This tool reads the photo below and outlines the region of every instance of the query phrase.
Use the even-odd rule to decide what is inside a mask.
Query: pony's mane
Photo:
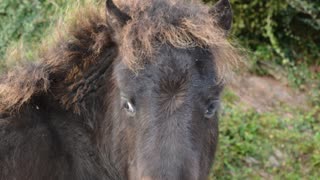
[[[213,53],[219,80],[225,81],[232,73],[232,69],[240,62],[239,48],[237,48],[230,42],[227,39],[225,30],[221,29],[218,25],[216,17],[209,13],[209,7],[200,1],[162,0],[119,0],[120,8],[125,12],[127,12],[132,19],[126,24],[118,38],[120,38],[120,55],[129,68],[133,70],[143,68],[144,60],[151,60],[153,54],[157,53],[157,47],[161,44],[168,43],[177,48],[187,48],[200,47],[208,49]]]
[[[104,60],[101,56],[109,51],[108,57],[114,57],[118,54],[126,65],[134,71],[143,68],[143,59],[152,59],[152,56],[156,53],[159,43],[168,43],[177,48],[191,48],[197,46],[210,49],[214,56],[214,60],[218,74],[220,80],[224,80],[231,72],[231,67],[238,63],[240,58],[237,49],[226,39],[225,32],[218,27],[215,18],[208,13],[208,7],[198,2],[184,2],[176,0],[123,0],[119,0],[115,2],[121,9],[126,11],[133,18],[122,29],[115,33],[118,37],[111,37],[113,33],[109,25],[111,23],[106,18],[104,6],[97,8],[88,5],[78,10],[67,24],[67,26],[57,26],[53,43],[44,43],[38,63],[30,64],[26,66],[17,67],[1,77],[0,82],[0,112],[9,112],[18,110],[21,106],[29,101],[31,97],[39,94],[52,93],[55,98],[67,109],[72,108],[76,111],[80,111],[82,101],[86,93],[91,90],[89,86],[93,78],[87,78],[94,76],[95,78],[100,77],[91,69],[105,67]],[[116,39],[118,50],[112,48],[116,46],[113,39]]]
[[[104,62],[101,56],[109,51],[109,56],[114,56],[117,52],[111,49],[115,46],[111,39],[111,29],[107,24],[104,8],[97,8],[87,3],[86,6],[78,9],[72,13],[72,17],[68,17],[63,20],[58,22],[56,27],[48,39],[42,43],[39,54],[39,61],[34,63],[30,62],[18,66],[9,71],[4,75],[1,76],[0,83],[0,113],[8,113],[16,111],[24,104],[28,102],[32,96],[39,95],[47,93],[51,93],[66,109],[73,108],[74,111],[79,112],[81,107],[80,101],[82,101],[85,94],[93,89],[87,85],[98,78],[99,73],[99,69],[105,69],[110,62]]]

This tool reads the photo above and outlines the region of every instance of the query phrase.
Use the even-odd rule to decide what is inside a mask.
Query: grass
[[[41,39],[48,29],[52,26],[54,21],[58,18],[58,14],[59,9],[57,6],[61,6],[67,2],[59,1],[46,1],[36,0],[32,1],[24,0],[2,0],[0,4],[0,15],[1,19],[0,26],[0,59],[7,59],[9,55],[8,54],[14,48],[26,51],[25,55],[29,58],[33,57],[33,52],[41,40]]]
[[[320,177],[320,97],[320,93],[316,88],[310,90],[310,94],[314,94],[310,97],[311,108],[307,111],[299,109],[294,109],[289,106],[283,105],[276,108],[276,111],[267,113],[259,113],[252,109],[244,108],[238,97],[229,90],[225,91],[224,96],[224,106],[220,123],[220,138],[219,147],[214,165],[210,175],[210,179],[316,179]],[[64,16],[66,12],[85,0],[72,1],[64,0],[1,0],[0,7],[0,60],[0,64],[2,67],[14,64],[16,60],[23,59],[34,60],[37,54],[36,50],[40,45],[43,37],[50,38],[50,33],[58,19]],[[294,75],[291,78],[295,79],[294,72],[289,73]],[[316,79],[320,79],[318,74]]]
[[[66,19],[67,12],[75,10],[78,6],[90,1],[98,2],[100,0],[24,0],[0,0],[0,67],[3,67],[14,64],[18,61],[25,60],[35,60],[38,54],[37,53],[43,39],[49,40],[52,32],[58,20]]]
[[[316,106],[307,112],[297,109],[292,109],[289,107],[279,107],[278,112],[272,112],[259,114],[253,110],[243,110],[232,93],[233,92],[227,91],[224,97],[225,103],[220,124],[220,137],[219,148],[214,167],[211,175],[211,179],[279,179],[317,179],[320,175],[320,107]]]

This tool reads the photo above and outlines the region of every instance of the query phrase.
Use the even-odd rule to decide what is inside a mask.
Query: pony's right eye
[[[133,103],[127,100],[126,100],[123,105],[123,107],[127,112],[130,116],[134,116],[136,111],[134,106]]]
[[[213,101],[211,101],[208,105],[208,106],[205,112],[205,117],[209,119],[213,118],[213,117],[215,114],[219,106],[219,101],[217,100]]]

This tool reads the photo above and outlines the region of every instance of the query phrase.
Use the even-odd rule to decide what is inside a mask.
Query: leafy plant
[[[302,0],[285,0],[281,1],[275,0],[230,0],[234,10],[234,16],[233,35],[241,40],[239,41],[252,52],[252,71],[259,74],[268,74],[276,77],[281,76],[290,77],[291,83],[298,87],[303,83],[307,83],[303,77],[307,75],[293,77],[292,75],[298,73],[286,73],[287,69],[294,71],[298,66],[303,65],[312,66],[310,65],[320,66],[320,1]],[[205,2],[213,3],[217,0],[205,0]]]

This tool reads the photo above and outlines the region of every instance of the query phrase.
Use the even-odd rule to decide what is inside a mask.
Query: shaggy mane
[[[111,28],[107,25],[107,21],[105,15],[105,10],[102,8],[97,8],[88,4],[84,7],[76,10],[72,15],[70,19],[65,18],[65,21],[59,21],[56,28],[50,38],[51,41],[44,41],[39,54],[39,61],[34,63],[28,62],[27,64],[18,66],[1,76],[0,83],[0,113],[10,113],[18,110],[21,106],[29,101],[34,96],[49,93],[53,95],[67,110],[71,108],[76,112],[80,112],[81,108],[85,108],[83,100],[86,95],[97,88],[92,86],[102,75],[110,65],[111,57],[116,55],[117,51],[113,50],[115,45],[111,39]]]
[[[232,69],[239,64],[240,60],[239,49],[229,42],[226,37],[226,32],[219,27],[215,17],[209,13],[209,7],[199,1],[163,0],[119,0],[120,8],[131,16],[132,20],[129,21],[120,34],[120,55],[129,68],[135,71],[140,68],[143,68],[144,60],[152,60],[152,56],[157,53],[157,47],[162,44],[168,43],[177,48],[188,48],[199,47],[209,49],[213,54],[219,80],[225,81],[232,73]]]
[[[152,60],[152,56],[157,53],[157,47],[164,43],[168,43],[177,48],[188,48],[199,47],[210,49],[213,54],[217,72],[220,80],[224,80],[231,72],[232,67],[238,63],[240,58],[238,51],[225,37],[225,32],[218,27],[215,18],[209,14],[209,8],[199,2],[192,2],[173,0],[122,0],[114,2],[133,18],[122,29],[116,32],[117,36],[113,37],[113,31],[110,27],[111,22],[106,17],[104,4],[97,8],[87,5],[74,14],[72,19],[65,28],[58,24],[53,43],[44,43],[39,62],[15,68],[0,78],[0,112],[4,113],[18,110],[34,96],[42,94],[50,93],[67,109],[71,108],[76,112],[80,112],[84,108],[83,101],[87,93],[96,88],[91,85],[96,83],[95,79],[99,79],[112,62],[107,62],[106,59],[114,59],[118,54],[129,69],[136,71],[143,67],[144,62],[147,58]],[[117,49],[114,43],[114,38],[117,43]]]

